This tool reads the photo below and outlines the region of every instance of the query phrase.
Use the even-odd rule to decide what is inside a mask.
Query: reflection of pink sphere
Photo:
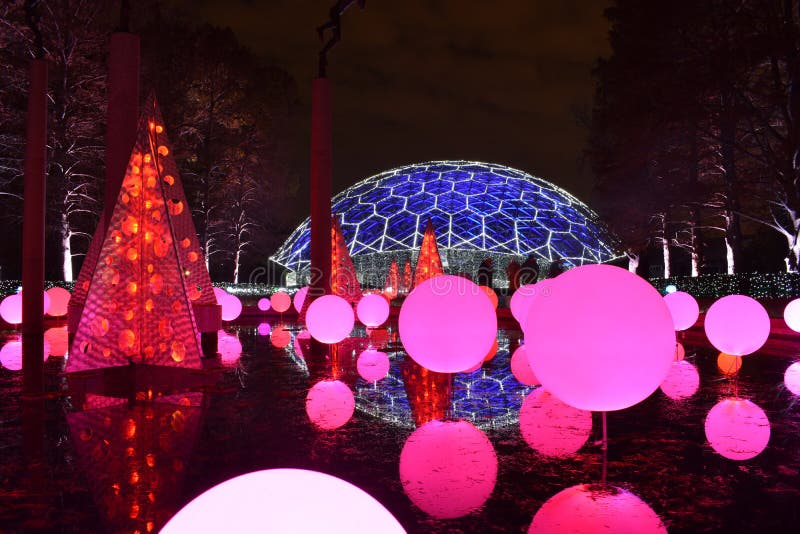
[[[367,349],[361,353],[357,361],[357,369],[360,376],[365,380],[369,382],[374,382],[383,379],[388,373],[390,366],[390,362],[387,354],[373,349]]]
[[[663,298],[673,318],[675,330],[682,331],[687,329],[694,325],[698,318],[699,314],[699,307],[697,302],[691,294],[685,292],[678,291],[666,294]]]
[[[460,276],[440,275],[432,278],[417,286],[404,301],[399,316],[399,334],[406,352],[420,365],[436,372],[459,372],[473,367],[485,357],[494,343],[497,331],[497,320],[496,313],[487,295],[474,283]]]
[[[50,298],[50,307],[47,313],[51,316],[63,316],[67,314],[69,300],[71,296],[69,291],[60,287],[52,287],[46,291]]]
[[[279,326],[272,330],[270,337],[270,342],[274,347],[279,349],[283,349],[288,346],[291,341],[291,336],[290,331],[286,330],[284,326]]]
[[[258,335],[262,336],[266,336],[270,335],[271,329],[271,327],[269,323],[263,322],[258,325],[257,330]]]
[[[541,385],[538,379],[535,375],[530,365],[526,350],[524,345],[520,345],[514,352],[511,359],[510,365],[512,373],[517,380],[524,385],[533,386]]]
[[[420,426],[408,438],[401,453],[399,470],[402,485],[405,492],[418,507],[436,519],[445,519],[461,517],[482,506],[491,494],[495,486],[498,466],[497,458],[491,442],[479,429],[466,421],[446,422],[435,420]]]
[[[44,334],[44,339],[50,344],[50,354],[54,356],[61,357],[66,356],[69,349],[69,345],[67,327],[55,327],[47,329]]]
[[[257,308],[261,311],[267,312],[270,308],[270,300],[267,298],[260,298],[257,303]]]
[[[750,297],[742,295],[730,295],[717,300],[708,310],[705,317],[704,327],[709,342],[720,351],[731,355],[742,356],[750,354],[761,348],[768,338],[770,331],[770,321],[767,312],[758,301]]]
[[[514,292],[510,301],[510,307],[512,315],[521,325],[528,316],[531,307],[534,302],[540,298],[549,296],[552,290],[551,283],[552,285],[555,279],[546,279],[534,284],[523,285]]]
[[[288,310],[291,305],[291,297],[286,293],[282,291],[278,291],[270,297],[270,303],[273,309],[278,312],[282,313]]]
[[[767,446],[770,436],[770,422],[762,409],[750,401],[736,398],[728,398],[721,401],[710,410],[705,420],[705,430],[706,436],[712,448],[723,457],[734,460],[745,460],[753,458],[762,452]]]
[[[592,426],[592,417],[591,412],[574,408],[564,403],[543,388],[537,388],[525,398],[520,411],[519,420],[521,433],[526,442],[535,450],[546,456],[565,456],[577,452],[587,440],[591,432]]]
[[[304,286],[297,291],[294,296],[293,301],[293,306],[297,312],[297,313],[301,313],[309,288],[308,286]]]
[[[22,323],[22,296],[20,292],[15,294],[12,294],[4,298],[0,303],[0,317],[6,322],[10,324],[15,325]]]
[[[663,393],[672,399],[677,400],[692,396],[699,389],[699,374],[697,369],[691,362],[684,360],[679,360],[673,362],[670,370],[660,387]]]
[[[11,371],[18,371],[22,369],[22,341],[8,341],[0,350],[0,363],[5,368]]]
[[[237,296],[230,294],[226,294],[221,303],[222,309],[222,320],[227,321],[233,321],[240,316],[242,309],[242,303]]]
[[[401,534],[405,532],[396,519],[378,501],[356,486],[328,474],[296,469],[272,469],[244,474],[221,483],[206,491],[183,507],[161,530],[161,534],[194,534],[202,532],[227,532],[236,533],[259,532],[289,532],[320,533],[324,532]],[[309,512],[308,503],[313,503],[313,512]]]
[[[377,327],[381,325],[388,319],[390,311],[389,303],[382,294],[367,294],[360,299],[357,305],[356,312],[359,320],[368,327]]]
[[[355,402],[353,393],[346,384],[338,380],[322,380],[316,384],[309,390],[306,400],[306,411],[309,418],[316,426],[326,430],[331,430],[339,428],[349,421],[354,412]]]
[[[240,341],[236,335],[230,334],[222,330],[218,330],[218,346],[217,348],[221,358],[221,361],[225,363],[235,363],[241,357],[242,351],[242,346]]]
[[[305,354],[303,353],[303,349],[300,341],[310,339],[311,337],[309,333],[306,329],[302,329],[294,338],[293,347],[296,355],[302,358],[305,358]]]
[[[51,300],[49,294],[45,291],[43,294],[43,312],[44,314],[48,314],[50,309],[51,304]]]
[[[612,411],[626,408],[643,400],[656,390],[666,377],[675,354],[675,332],[671,315],[660,294],[648,282],[624,269],[607,265],[584,265],[561,274],[551,286],[551,296],[536,301],[523,325],[529,360],[533,371],[544,387],[566,403],[577,408],[592,411]]]
[[[592,486],[584,484],[570,487],[549,498],[535,515],[528,531],[529,533],[559,534],[563,533],[580,534],[593,534],[600,532],[635,534],[666,534],[667,530],[660,518],[647,504],[630,492],[611,486]]]
[[[788,367],[784,375],[784,384],[789,391],[795,395],[800,395],[800,362],[795,362]]]
[[[344,298],[334,295],[325,295],[314,300],[307,309],[306,316],[306,327],[313,338],[321,342],[330,344],[339,342],[346,338],[352,330],[354,325],[354,316],[352,307]]]
[[[784,319],[788,327],[795,332],[800,332],[800,299],[794,299],[788,303],[784,310]]]
[[[498,307],[498,298],[496,292],[491,287],[485,286],[479,286],[481,290],[482,290],[486,293],[495,309]]]

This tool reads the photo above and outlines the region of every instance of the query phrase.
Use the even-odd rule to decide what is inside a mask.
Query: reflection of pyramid
[[[392,260],[384,286],[384,294],[388,296],[390,300],[396,298],[400,289],[400,280],[398,264],[396,260]]]
[[[435,276],[443,274],[443,268],[437,245],[433,226],[430,219],[427,224],[414,273],[413,284],[412,289],[421,283]]]
[[[362,296],[361,288],[357,278],[355,267],[349,254],[341,228],[335,215],[332,219],[332,234],[331,283],[332,293],[343,298],[355,306]]]
[[[215,299],[183,191],[164,131],[163,124],[155,100],[151,98],[139,122],[137,137],[122,186],[87,291],[84,308],[70,352],[67,371],[75,371],[137,363],[200,368],[200,352],[192,303],[211,306]]]

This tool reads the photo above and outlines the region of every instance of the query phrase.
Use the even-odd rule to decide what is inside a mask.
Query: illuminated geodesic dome
[[[363,285],[377,287],[384,282],[391,260],[414,261],[428,220],[432,221],[446,272],[475,274],[483,259],[492,258],[496,285],[503,286],[506,280],[505,267],[513,258],[520,263],[532,256],[544,267],[559,259],[568,267],[609,261],[619,256],[613,237],[590,208],[566,191],[542,179],[503,165],[464,161],[435,161],[396,168],[358,182],[332,198],[332,211],[339,219],[344,236]],[[307,275],[310,262],[310,220],[306,219],[270,259],[297,274],[300,281]]]

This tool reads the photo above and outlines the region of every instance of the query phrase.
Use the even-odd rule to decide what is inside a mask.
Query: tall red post
[[[45,60],[37,59],[31,62],[26,129],[26,142],[24,168],[23,237],[22,265],[23,305],[23,395],[34,395],[43,391],[43,334],[44,330],[43,309],[45,236],[45,193],[47,114],[47,64]]]
[[[311,265],[311,275],[309,296],[317,297],[331,292],[331,206],[332,184],[332,111],[330,81],[326,78],[315,78],[312,83],[311,163],[310,169],[311,239],[310,247]]]

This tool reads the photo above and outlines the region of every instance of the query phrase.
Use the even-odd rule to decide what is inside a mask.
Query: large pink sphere
[[[788,303],[784,310],[784,319],[788,327],[795,332],[800,332],[800,299],[794,299]]]
[[[511,359],[510,365],[512,373],[517,380],[524,385],[533,386],[541,385],[538,379],[535,375],[530,365],[525,345],[520,345],[514,352]]]
[[[660,387],[663,393],[672,399],[678,400],[692,396],[696,393],[699,387],[699,374],[697,369],[691,362],[684,360],[673,361],[670,370]]]
[[[659,387],[668,373],[675,354],[675,333],[672,317],[661,295],[645,280],[622,268],[606,265],[587,265],[572,269],[558,276],[550,287],[550,296],[537,300],[523,326],[529,360],[534,373],[546,389],[571,406],[588,411],[611,411],[627,408],[645,399]]]
[[[518,288],[513,294],[510,301],[510,308],[513,317],[522,325],[529,313],[531,306],[539,299],[549,297],[551,290],[551,285],[554,279],[546,279],[534,284],[524,285]]]
[[[225,533],[304,533],[401,534],[406,532],[389,511],[374,498],[356,486],[335,477],[318,472],[295,469],[272,469],[244,474],[221,483],[204,492],[184,506],[161,530],[161,534],[197,534],[206,532]]]
[[[288,310],[292,302],[291,297],[287,293],[282,291],[278,291],[270,297],[270,303],[272,308],[277,312],[282,313]]]
[[[309,390],[306,400],[306,411],[309,418],[316,426],[325,430],[331,430],[339,428],[348,422],[354,413],[355,402],[353,393],[346,384],[338,380],[322,380],[316,384]]]
[[[497,458],[491,442],[479,429],[466,421],[446,422],[435,420],[422,425],[411,434],[404,445],[400,457],[400,478],[404,491],[418,507],[433,517],[439,519],[447,519],[461,517],[482,506],[490,496],[495,486],[498,466]]]
[[[354,326],[354,316],[352,307],[344,298],[334,295],[325,295],[314,300],[307,309],[306,316],[306,326],[312,337],[320,342],[330,344],[337,343],[348,337]]]
[[[795,395],[800,395],[800,362],[794,362],[786,370],[784,376],[784,383],[786,388]]]
[[[238,318],[242,310],[242,304],[239,298],[231,294],[226,294],[221,303],[222,309],[222,320],[227,321],[232,321]]]
[[[265,312],[269,310],[271,306],[270,304],[270,300],[267,298],[260,298],[257,303],[257,306],[260,311],[264,311]]]
[[[381,325],[388,319],[390,311],[389,303],[383,295],[374,293],[365,295],[359,300],[356,308],[356,312],[359,320],[367,327],[377,327]]]
[[[583,484],[568,488],[548,499],[536,513],[528,530],[529,534],[536,533],[551,534],[595,534],[601,532],[620,534],[666,534],[667,530],[660,518],[647,504],[630,492],[611,486],[592,486]]]
[[[0,317],[6,322],[13,325],[22,324],[22,297],[21,293],[17,293],[6,296],[0,303]]]
[[[714,347],[727,354],[738,356],[748,355],[760,349],[766,341],[770,332],[770,319],[764,307],[756,300],[750,297],[742,295],[729,295],[718,300],[709,308],[706,314],[704,326],[707,338]]]
[[[357,370],[359,375],[365,380],[369,382],[374,382],[383,379],[388,374],[390,366],[390,362],[387,354],[373,349],[367,349],[361,353],[357,361]]]
[[[712,448],[723,457],[734,460],[745,460],[753,458],[762,452],[767,446],[770,436],[770,423],[765,413],[760,407],[748,400],[736,398],[728,398],[721,401],[710,410],[705,420],[705,434]]]
[[[684,292],[677,291],[672,293],[667,294],[663,298],[668,307],[673,319],[675,330],[682,331],[687,329],[694,325],[699,316],[699,307],[697,302],[691,294]]]
[[[71,295],[69,291],[60,287],[53,287],[47,290],[47,293],[50,299],[50,306],[47,314],[51,316],[63,316],[67,314],[68,310],[68,303]]]
[[[564,403],[543,388],[537,388],[526,397],[520,410],[519,421],[521,433],[525,441],[535,450],[546,456],[565,456],[577,452],[584,444],[589,437],[592,429],[592,416],[591,412],[574,408]]]
[[[408,354],[420,365],[436,372],[460,372],[473,367],[481,362],[493,345],[497,331],[497,316],[489,298],[476,284],[460,276],[440,275],[427,280],[415,288],[404,301],[399,316],[399,332],[402,343]]]
[[[309,287],[305,286],[298,290],[295,294],[293,298],[293,306],[297,312],[297,313],[301,313]]]

